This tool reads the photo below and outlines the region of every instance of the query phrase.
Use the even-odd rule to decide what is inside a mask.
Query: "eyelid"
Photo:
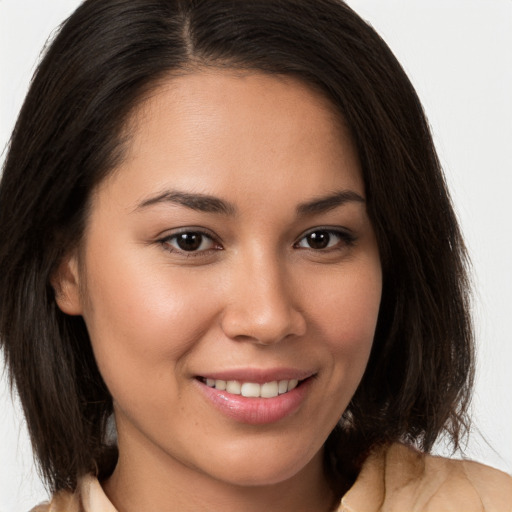
[[[356,242],[357,238],[353,232],[347,228],[336,226],[318,226],[313,228],[309,229],[301,234],[294,244],[294,247],[297,247],[299,243],[303,240],[308,236],[316,232],[325,232],[331,235],[339,237],[343,242],[343,246],[351,246]],[[335,250],[339,247],[333,246],[335,247],[328,247],[324,249],[317,249],[304,247],[303,249],[308,249],[317,252],[327,252],[330,250]]]
[[[192,257],[203,256],[212,251],[222,250],[223,248],[219,237],[208,230],[204,228],[190,226],[178,228],[159,237],[157,241],[168,252],[187,257]],[[174,239],[181,234],[186,234],[184,233],[197,234],[209,239],[213,242],[212,243],[221,247],[214,247],[206,249],[193,251],[186,251],[170,245],[169,241]]]
[[[177,228],[158,238],[157,242],[163,246],[165,251],[187,257],[192,257],[203,256],[213,251],[223,250],[222,242],[218,236],[205,228],[192,226],[185,226],[187,227]],[[293,245],[294,248],[310,250],[316,252],[325,252],[334,251],[352,245],[356,242],[357,238],[353,232],[347,228],[336,226],[315,226],[302,233],[296,240]],[[187,251],[170,245],[169,241],[184,233],[198,234],[209,239],[212,243],[218,246],[205,249],[192,251]],[[339,238],[341,242],[333,246],[322,249],[318,249],[305,247],[299,247],[299,243],[314,232],[325,232]],[[339,247],[340,243],[342,247]]]
[[[190,225],[192,226],[186,226],[169,229],[162,231],[162,233],[156,236],[161,240],[171,238],[178,235],[185,233],[198,233],[208,237],[212,239],[220,241],[220,237],[210,230],[206,228],[198,226]]]

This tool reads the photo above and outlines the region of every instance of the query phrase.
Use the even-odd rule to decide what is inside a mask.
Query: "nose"
[[[230,275],[230,284],[227,289],[228,297],[221,321],[223,331],[229,338],[242,341],[246,340],[263,345],[271,345],[291,337],[304,335],[306,331],[306,320],[304,314],[300,309],[300,290],[294,290],[293,281],[276,258],[263,258],[259,257],[250,262],[246,260],[238,265],[237,269]]]

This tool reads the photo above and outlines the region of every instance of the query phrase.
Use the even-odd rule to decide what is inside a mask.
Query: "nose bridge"
[[[234,339],[250,339],[261,344],[273,344],[291,335],[302,335],[305,330],[305,321],[298,307],[298,298],[293,291],[293,285],[289,280],[285,265],[279,255],[271,251],[253,250],[237,261],[233,272],[230,290],[230,298],[224,314],[223,323],[223,329],[228,336]]]

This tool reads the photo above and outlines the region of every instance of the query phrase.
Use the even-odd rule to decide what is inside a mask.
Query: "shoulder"
[[[471,512],[512,512],[512,477],[500,471],[472,461],[451,459],[424,454],[410,447],[400,444],[395,444],[375,451],[366,460],[356,482],[343,498],[340,512],[400,511],[413,510],[420,512],[460,511]]]
[[[80,497],[78,492],[74,493],[66,491],[61,491],[53,496],[50,502],[41,504],[32,509],[30,512],[82,512],[83,510],[80,503]]]
[[[52,499],[49,503],[39,505],[30,511],[33,512],[116,512],[116,510],[105,494],[100,484],[96,478],[90,475],[82,478],[79,482],[75,492],[62,491],[54,495]]]

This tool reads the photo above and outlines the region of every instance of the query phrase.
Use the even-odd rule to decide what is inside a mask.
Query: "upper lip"
[[[315,375],[316,371],[291,368],[274,368],[270,369],[248,368],[239,368],[237,369],[231,369],[208,372],[197,375],[198,378],[231,381],[248,382],[262,384],[267,382],[296,379],[303,380]]]

